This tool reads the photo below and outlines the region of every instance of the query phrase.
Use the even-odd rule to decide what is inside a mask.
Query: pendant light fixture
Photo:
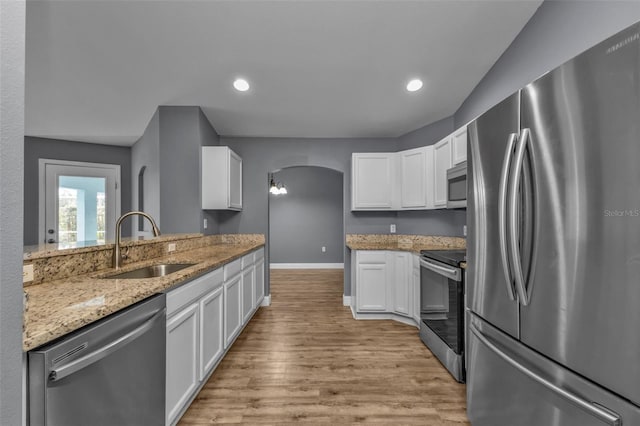
[[[270,180],[269,193],[275,195],[283,195],[287,194],[287,190],[285,186],[280,182],[275,183],[277,182],[274,180],[272,173],[270,176]]]

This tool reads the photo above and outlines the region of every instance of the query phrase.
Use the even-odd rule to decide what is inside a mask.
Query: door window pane
[[[82,241],[94,241],[98,243],[105,243],[105,206],[106,202],[105,191],[106,179],[98,177],[66,176],[59,176],[58,187],[58,237],[60,243],[70,243]]]

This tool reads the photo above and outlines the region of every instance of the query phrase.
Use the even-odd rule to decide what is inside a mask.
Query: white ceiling
[[[542,0],[408,1],[80,1],[56,1],[27,1],[25,134],[29,135],[119,145],[132,145],[141,135],[158,105],[200,105],[219,134],[227,136],[303,137],[395,137],[453,114],[538,8]],[[239,93],[231,88],[235,76],[243,76],[253,85],[248,93]],[[421,77],[426,83],[420,92],[410,93],[403,88],[412,77]]]

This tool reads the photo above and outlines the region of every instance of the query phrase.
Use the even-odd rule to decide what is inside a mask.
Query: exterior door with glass
[[[120,213],[120,165],[85,163],[40,159],[41,192],[40,197],[40,243],[77,244],[83,242],[90,244],[100,244],[113,237],[115,221]]]

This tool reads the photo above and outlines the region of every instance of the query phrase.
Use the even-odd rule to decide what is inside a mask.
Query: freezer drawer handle
[[[619,415],[597,403],[588,401],[578,396],[563,389],[524,366],[519,363],[501,350],[479,331],[474,324],[470,324],[470,328],[473,334],[485,345],[501,358],[522,373],[587,412],[591,415],[612,426],[622,426],[622,420]]]
[[[511,133],[508,140],[501,173],[499,188],[499,200],[498,223],[500,249],[503,271],[507,288],[507,292],[508,296],[512,301],[516,301],[515,292],[512,283],[511,268],[509,262],[507,243],[507,192],[509,177],[509,171],[511,167],[511,162],[513,154],[514,146],[517,140],[517,133]]]
[[[53,382],[60,380],[108,356],[139,337],[151,329],[159,320],[164,318],[166,309],[164,308],[159,311],[151,318],[141,325],[123,336],[78,359],[67,364],[52,370],[49,375],[49,380]]]

